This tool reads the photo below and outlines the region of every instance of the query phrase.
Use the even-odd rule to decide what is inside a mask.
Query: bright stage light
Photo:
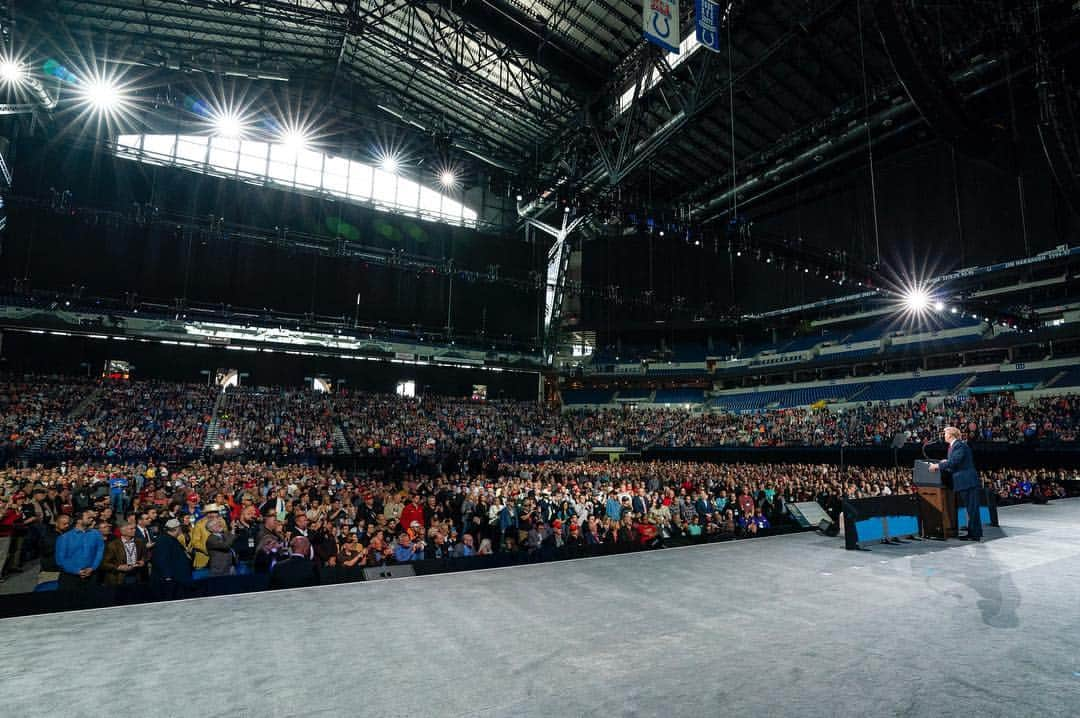
[[[905,308],[914,313],[921,313],[927,310],[931,303],[931,299],[928,293],[920,287],[914,287],[905,292],[903,298]]]
[[[214,130],[217,135],[221,137],[233,139],[239,138],[244,134],[245,124],[242,118],[235,112],[227,110],[214,116],[213,121]]]
[[[112,114],[123,108],[128,102],[127,98],[119,86],[112,80],[100,77],[91,79],[83,84],[80,95],[82,99],[96,112],[102,114]]]
[[[439,177],[440,183],[444,188],[451,189],[457,186],[458,182],[458,177],[456,172],[450,169],[446,169],[441,172]]]
[[[376,158],[380,169],[389,174],[395,174],[399,171],[401,163],[398,154],[392,150],[380,150],[376,151]]]
[[[302,130],[297,128],[292,128],[284,131],[281,136],[280,141],[286,146],[294,150],[298,151],[306,149],[310,143],[311,139],[309,135]]]
[[[26,78],[26,72],[24,66],[16,60],[6,58],[0,61],[0,80],[8,84],[21,84]]]
[[[941,301],[939,300],[934,303],[934,307],[936,311],[943,311],[945,308],[945,304]]]

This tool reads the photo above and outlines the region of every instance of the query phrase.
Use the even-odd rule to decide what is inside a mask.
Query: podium
[[[951,477],[941,472],[931,472],[929,468],[931,461],[914,461],[912,483],[918,496],[920,519],[923,537],[943,539],[957,536],[955,496],[951,484]]]

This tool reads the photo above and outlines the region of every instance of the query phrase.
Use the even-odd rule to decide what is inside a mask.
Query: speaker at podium
[[[949,487],[951,490],[951,483],[948,473],[939,471],[934,472],[930,471],[930,466],[933,462],[925,460],[915,460],[913,467],[913,473],[912,484],[916,486],[939,487]]]

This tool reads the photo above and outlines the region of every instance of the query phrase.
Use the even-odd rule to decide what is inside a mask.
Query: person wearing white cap
[[[222,512],[222,507],[215,503],[208,503],[202,507],[202,517],[195,524],[192,529],[190,543],[193,556],[193,568],[197,571],[207,568],[210,558],[206,543],[210,533],[207,523],[210,519],[219,517]]]

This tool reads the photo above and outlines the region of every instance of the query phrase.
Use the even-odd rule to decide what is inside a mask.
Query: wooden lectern
[[[957,514],[954,493],[952,489],[950,477],[940,472],[930,472],[928,461],[915,461],[913,469],[913,482],[918,498],[923,537],[943,539],[958,536],[955,520]]]

